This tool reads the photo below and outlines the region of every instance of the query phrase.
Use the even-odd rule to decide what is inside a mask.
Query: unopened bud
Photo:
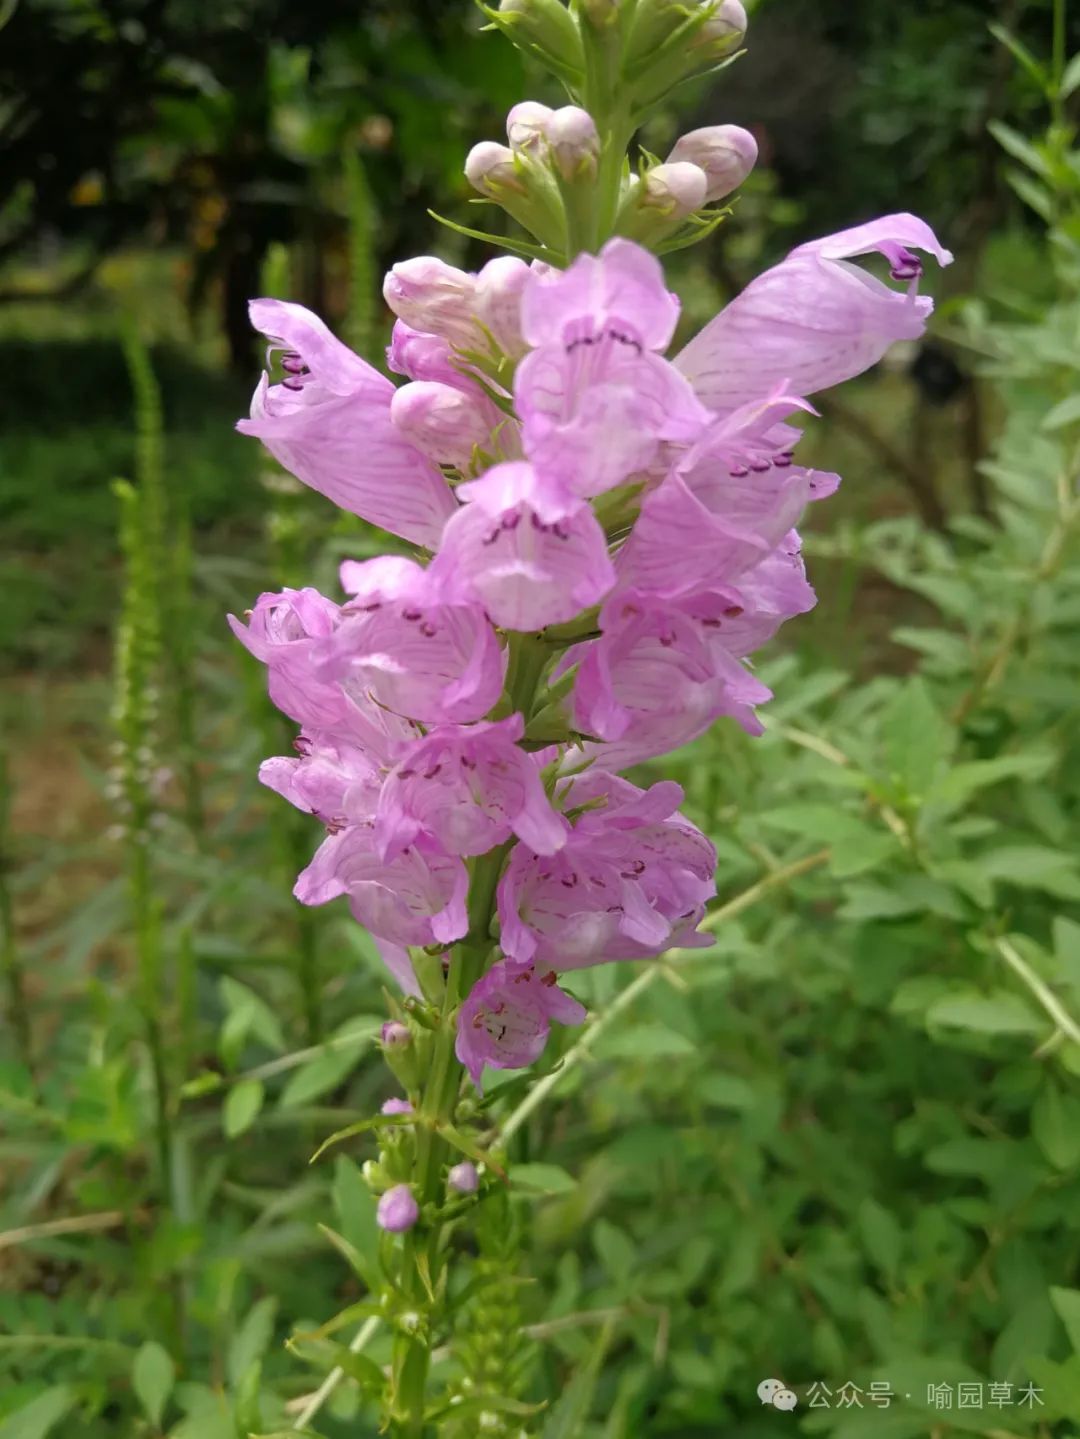
[[[415,329],[437,335],[458,346],[473,347],[479,342],[479,337],[473,318],[476,278],[434,257],[424,256],[397,263],[386,276],[383,290],[385,301],[395,314]]]
[[[748,22],[746,12],[741,0],[723,0],[715,15],[709,18],[693,37],[692,43],[695,48],[706,48],[711,59],[719,59],[732,52],[740,46],[745,36]]]
[[[501,0],[496,18],[504,33],[520,48],[547,63],[558,72],[583,71],[584,61],[580,35],[570,14],[561,0]]]
[[[458,1194],[469,1195],[476,1193],[479,1186],[479,1176],[475,1165],[469,1161],[464,1161],[450,1168],[447,1178],[448,1186]]]
[[[587,111],[577,106],[566,106],[555,111],[548,122],[547,131],[548,146],[556,167],[565,180],[570,181],[586,176],[595,176],[600,149],[600,137],[594,121]]]
[[[550,107],[531,101],[523,101],[511,108],[507,117],[507,135],[512,149],[528,151],[537,149],[545,141],[548,123],[554,113]]]
[[[484,141],[475,145],[467,156],[464,171],[469,183],[480,193],[496,198],[504,194],[526,195],[527,189],[516,164],[514,150],[492,141]]]
[[[382,1195],[378,1202],[376,1216],[377,1225],[385,1231],[392,1233],[400,1233],[411,1229],[419,1217],[418,1205],[408,1185],[401,1184],[392,1188]]]
[[[683,219],[704,205],[708,187],[708,181],[705,171],[695,164],[688,162],[676,162],[655,166],[645,174],[639,203],[643,206],[660,210],[667,218]]]
[[[386,1048],[402,1049],[412,1044],[412,1036],[408,1026],[393,1020],[383,1022],[380,1033],[381,1044]]]
[[[380,1112],[385,1116],[402,1116],[414,1114],[413,1105],[407,1099],[396,1097],[391,1097],[382,1104]]]
[[[478,403],[478,398],[448,384],[421,381],[408,384],[395,391],[391,401],[390,416],[395,426],[420,451],[436,461],[464,470],[470,467],[475,449],[491,445],[491,428],[484,406]]]
[[[748,176],[757,160],[758,150],[757,142],[749,131],[735,125],[721,125],[694,130],[679,138],[668,157],[668,163],[689,162],[704,170],[707,180],[706,203],[718,200],[734,191]]]
[[[476,303],[476,318],[489,332],[500,349],[512,359],[520,359],[529,349],[522,338],[520,315],[522,293],[530,275],[530,268],[524,260],[514,256],[500,256],[485,264],[477,276]]]
[[[452,352],[445,338],[413,329],[403,321],[397,320],[394,326],[390,345],[387,350],[387,364],[391,370],[413,380],[438,380],[452,384],[460,375],[452,362]]]

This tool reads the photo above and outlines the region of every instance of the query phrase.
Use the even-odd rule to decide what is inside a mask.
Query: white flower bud
[[[684,218],[702,207],[706,201],[708,181],[705,171],[695,164],[688,162],[677,162],[658,165],[646,173],[640,203],[644,206],[658,209],[671,218]]]
[[[720,125],[695,130],[679,138],[668,157],[668,163],[689,162],[704,170],[707,180],[706,203],[718,200],[734,191],[751,172],[758,155],[757,142],[749,131],[734,125]]]
[[[563,178],[569,181],[585,175],[595,175],[600,149],[600,137],[592,117],[582,107],[566,106],[555,111],[548,122],[547,131],[548,146],[556,167]]]
[[[538,149],[546,138],[548,123],[554,113],[550,107],[531,101],[524,101],[512,107],[507,117],[507,134],[511,147],[515,150],[527,151]]]
[[[474,188],[483,194],[496,197],[500,191],[508,191],[521,195],[526,194],[526,188],[516,168],[514,150],[496,142],[484,141],[474,146],[467,156],[464,171],[467,178]]]
[[[740,0],[723,0],[715,16],[710,17],[695,35],[693,42],[695,46],[707,46],[713,58],[719,58],[737,49],[744,39],[748,24],[746,11]]]

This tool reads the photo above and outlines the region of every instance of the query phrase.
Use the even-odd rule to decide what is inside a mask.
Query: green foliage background
[[[926,4],[916,15],[774,0],[760,8],[745,73],[654,122],[651,150],[694,120],[755,123],[770,156],[717,243],[675,272],[691,324],[798,236],[907,206],[938,223],[960,261],[942,289],[934,345],[911,375],[902,359],[824,407],[809,444],[846,486],[805,537],[821,608],[770,650],[759,671],[776,692],[761,741],[724,726],[644,777],[676,776],[721,855],[715,944],[645,970],[613,965],[575,977],[598,1022],[549,1050],[550,1096],[515,1130],[505,1207],[487,1224],[468,1342],[548,1407],[520,1423],[544,1439],[827,1433],[841,1439],[1080,1433],[1080,756],[1078,752],[1080,179],[1072,116],[1080,64],[1065,62],[1079,40],[1042,5]],[[8,382],[0,392],[5,762],[0,919],[6,1023],[0,1048],[0,1439],[154,1435],[206,1439],[286,1432],[332,1365],[346,1372],[313,1424],[326,1439],[377,1432],[365,1392],[389,1351],[378,1335],[352,1355],[377,1241],[360,1137],[309,1166],[324,1135],[374,1111],[390,1089],[370,1039],[383,1011],[381,966],[367,938],[341,914],[299,912],[288,892],[315,836],[256,787],[256,762],[291,741],[221,619],[280,583],[332,583],[337,559],[382,548],[382,539],[289,485],[230,430],[253,378],[235,307],[256,286],[325,307],[374,359],[386,327],[377,278],[393,256],[428,248],[473,263],[424,213],[471,217],[459,171],[463,152],[536,82],[457,5],[335,7],[70,4],[21,4],[0,40],[4,337]],[[775,1375],[801,1396],[795,1415],[760,1406],[756,1385]],[[982,1404],[936,1408],[928,1386],[982,1384]],[[506,1075],[493,1108],[505,1117],[537,1080]],[[68,113],[45,90],[44,74],[72,76]],[[815,1381],[833,1391],[829,1407],[809,1408]]]

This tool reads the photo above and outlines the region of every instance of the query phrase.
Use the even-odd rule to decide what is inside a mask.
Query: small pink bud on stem
[[[408,1185],[400,1184],[390,1189],[379,1198],[376,1214],[376,1221],[379,1227],[388,1233],[399,1233],[406,1232],[414,1226],[419,1216],[418,1204]]]
[[[734,191],[746,178],[752,170],[758,155],[757,142],[749,131],[734,125],[722,125],[694,130],[679,138],[669,155],[667,163],[689,162],[703,170],[707,178],[706,204],[718,200]]]

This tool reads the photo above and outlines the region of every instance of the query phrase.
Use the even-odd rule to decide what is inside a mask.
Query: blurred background
[[[764,741],[718,731],[675,762],[692,815],[720,841],[722,899],[768,879],[764,904],[721,930],[716,949],[655,991],[647,1022],[610,1031],[594,1060],[520,1136],[519,1220],[504,1257],[538,1281],[505,1305],[538,1329],[522,1392],[552,1398],[585,1373],[551,1436],[779,1434],[800,1423],[841,1436],[1074,1433],[1080,1413],[1078,1184],[1080,1039],[1038,999],[1080,987],[1075,853],[1074,659],[1062,636],[1079,613],[1070,529],[1051,544],[1056,443],[1077,412],[1044,429],[1040,416],[1070,397],[1076,320],[1068,246],[1079,234],[1064,58],[1080,45],[1080,18],[1048,0],[928,0],[917,6],[760,0],[744,57],[710,85],[687,86],[639,138],[656,154],[693,126],[736,121],[756,134],[762,159],[717,238],[671,263],[688,333],[794,243],[895,210],[916,210],[958,257],[939,278],[934,332],[822,404],[806,444],[845,484],[808,522],[807,551],[821,606],[779,639],[764,675],[779,694]],[[461,164],[518,99],[556,96],[465,0],[8,0],[0,42],[0,549],[3,787],[0,888],[6,1023],[0,1054],[0,1436],[171,1434],[196,1439],[285,1429],[336,1355],[325,1339],[282,1348],[364,1292],[315,1225],[330,1222],[362,1253],[374,1242],[353,1151],[308,1170],[318,1138],[386,1097],[386,1074],[366,1042],[381,1005],[378,959],[341,914],[298,912],[288,893],[317,836],[258,791],[256,763],[292,740],[223,623],[261,590],[311,582],[331,591],[340,557],[375,552],[384,541],[290,482],[232,424],[246,411],[262,360],[245,304],[266,293],[308,304],[377,366],[390,331],[380,280],[393,260],[428,252],[476,269],[488,252],[432,217],[500,229],[500,211],[474,209]],[[804,1419],[761,1409],[756,1383],[776,1372],[806,1397],[811,1382],[907,1385],[922,1408],[820,1405]],[[926,1386],[1039,1381],[1044,1400],[961,1416],[928,1408]],[[357,1385],[345,1382],[319,1417],[320,1434],[375,1434]],[[612,1001],[622,975],[584,978],[593,1006]],[[992,947],[1019,928],[1025,977]],[[949,765],[998,765],[937,794]],[[618,1315],[603,1331],[562,1321],[580,1312]],[[1031,606],[1032,588],[1062,576],[1058,598]],[[937,797],[941,830],[923,835],[925,796]]]

